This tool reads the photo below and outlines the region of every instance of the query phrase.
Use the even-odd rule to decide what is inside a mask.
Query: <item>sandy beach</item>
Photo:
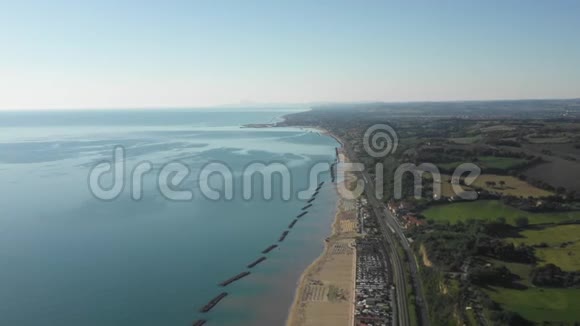
[[[322,254],[305,270],[300,279],[293,303],[287,321],[286,326],[330,326],[353,325],[354,311],[354,293],[356,260],[355,239],[358,234],[355,205],[354,201],[340,198],[337,204],[337,211],[330,236],[325,240],[325,247]],[[344,162],[345,157],[341,154],[340,161]]]

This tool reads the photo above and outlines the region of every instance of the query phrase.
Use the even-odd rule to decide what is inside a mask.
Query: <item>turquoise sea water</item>
[[[289,112],[279,111],[174,111],[9,112],[0,113],[0,325],[190,325],[196,318],[207,318],[210,325],[281,325],[286,318],[300,273],[322,252],[324,238],[329,234],[337,198],[327,173],[320,175],[326,182],[309,214],[300,220],[280,247],[268,254],[268,260],[254,268],[250,276],[226,288],[230,295],[208,314],[203,315],[197,312],[208,300],[224,290],[216,284],[244,270],[246,265],[261,256],[261,251],[276,241],[306,202],[295,198],[296,191],[306,188],[309,168],[317,162],[332,162],[337,144],[332,138],[307,130],[291,128],[256,129],[239,127],[243,124],[272,122]],[[118,198],[110,201],[97,200],[88,189],[89,169],[102,160],[110,160],[116,145],[125,147],[128,171],[141,161],[150,161],[156,169],[144,179],[143,200],[132,200],[127,186]],[[241,198],[240,173],[249,164],[256,161],[284,163],[291,171],[293,199],[286,201],[281,198],[280,178],[274,178],[273,199],[261,199],[261,187],[257,186],[254,198],[248,201]],[[196,188],[199,168],[211,161],[221,161],[231,168],[235,175],[234,199],[214,201],[204,198]],[[168,162],[181,162],[190,168],[191,173],[178,188],[194,190],[194,199],[186,202],[169,201],[158,190],[155,171]]]

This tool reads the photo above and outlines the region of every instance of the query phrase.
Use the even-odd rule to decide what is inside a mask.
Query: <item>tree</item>
[[[566,191],[567,190],[563,187],[560,186],[556,188],[556,192],[559,194],[564,194]]]
[[[516,226],[521,228],[525,227],[529,225],[529,220],[527,216],[520,216],[515,219]]]
[[[504,187],[506,183],[504,182],[506,181],[500,180],[499,183],[502,187]]]
[[[472,282],[479,285],[503,285],[511,283],[513,276],[508,268],[504,266],[498,267],[476,267],[472,268],[469,274],[469,277]]]

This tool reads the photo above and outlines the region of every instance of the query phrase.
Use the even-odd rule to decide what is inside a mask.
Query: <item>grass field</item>
[[[527,264],[513,262],[509,262],[492,259],[487,259],[492,265],[497,267],[504,266],[510,270],[513,274],[517,275],[520,279],[517,283],[519,283],[528,287],[532,287],[533,286],[529,278],[531,272],[534,266]]]
[[[551,156],[548,163],[545,163],[534,166],[525,170],[524,173],[528,178],[533,179],[540,180],[549,184],[555,187],[561,186],[569,190],[575,190],[580,192],[580,183],[575,177],[580,169],[580,161],[571,161],[556,157]]]
[[[542,264],[546,264],[550,263],[554,264],[558,266],[562,269],[568,271],[580,271],[580,242],[577,242],[565,248],[542,248],[536,250],[536,255],[542,262]]]
[[[573,225],[564,225],[551,227],[540,230],[528,230],[521,232],[521,238],[509,238],[508,240],[516,244],[523,243],[530,245],[536,245],[542,243],[548,244],[549,248],[536,248],[536,256],[540,259],[542,264],[552,263],[567,271],[575,271],[580,270],[580,225],[575,224]],[[574,242],[561,249],[560,245],[565,242]]]
[[[526,182],[512,176],[504,176],[489,174],[483,174],[478,177],[472,185],[490,192],[493,192],[508,195],[522,197],[543,197],[553,195],[553,193],[533,186]],[[441,193],[443,197],[448,197],[457,196],[453,190],[450,181],[452,176],[446,175],[441,175]],[[489,186],[485,183],[491,181],[496,182],[496,186]],[[472,187],[462,186],[463,190],[472,190]],[[426,177],[426,182],[430,182],[432,178]],[[500,185],[500,181],[504,181],[505,185]]]
[[[441,195],[444,197],[448,197],[448,198],[459,195],[453,191],[452,184],[450,183],[451,177],[452,176],[446,175],[441,175]],[[432,179],[429,174],[424,174],[425,178],[424,182],[432,182]],[[462,185],[461,188],[465,190],[472,190],[472,188]]]
[[[487,124],[484,126],[480,126],[480,130],[483,132],[505,131],[509,131],[517,129],[513,126],[507,125],[500,125],[502,124],[494,125],[487,125]]]
[[[507,262],[491,259],[489,262],[496,266],[505,266],[514,274],[518,275],[520,279],[517,283],[527,286],[527,290],[521,290],[496,287],[485,289],[486,293],[496,302],[500,304],[506,310],[517,312],[525,318],[532,321],[539,323],[543,321],[562,322],[566,324],[570,324],[575,321],[580,320],[580,310],[576,309],[578,297],[580,299],[580,289],[535,288],[528,279],[533,266],[526,264]]]
[[[487,156],[482,157],[478,157],[479,163],[481,163],[484,168],[490,168],[506,170],[513,168],[517,166],[526,162],[528,160],[516,158],[501,157]]]
[[[550,137],[539,137],[529,136],[525,137],[528,142],[538,144],[550,144],[554,143],[555,144],[559,143],[559,144],[572,142],[573,138],[572,140],[568,135],[564,134],[555,134]]]
[[[580,212],[548,213],[532,213],[523,211],[504,204],[496,200],[478,200],[480,201],[462,202],[433,206],[421,212],[428,219],[437,222],[445,222],[456,223],[459,221],[465,221],[471,218],[475,219],[491,221],[499,217],[504,217],[508,223],[514,225],[516,217],[524,216],[528,217],[530,224],[554,223],[576,219],[580,219]]]
[[[509,170],[514,168],[527,162],[527,160],[523,159],[506,157],[484,156],[480,156],[477,161],[471,163],[474,163],[484,170],[486,169]],[[437,164],[441,169],[448,170],[453,170],[459,165],[466,162],[460,161],[462,162],[456,161],[458,162],[441,163]]]
[[[448,140],[454,143],[459,144],[473,144],[480,141],[482,139],[481,135],[477,135],[475,136],[467,137],[449,138]]]
[[[526,197],[543,197],[553,195],[553,193],[533,186],[526,182],[512,176],[502,176],[490,174],[483,174],[476,179],[473,185],[479,188],[481,188],[490,192],[494,192],[507,195]],[[496,182],[496,186],[488,186],[485,182]],[[500,185],[501,180],[506,184]]]
[[[525,318],[532,321],[540,323],[544,321],[561,322],[569,324],[580,320],[580,309],[578,309],[578,298],[580,298],[580,289],[559,289],[531,288],[524,290],[519,290],[494,287],[486,290],[491,299],[500,304],[506,310],[517,312]]]

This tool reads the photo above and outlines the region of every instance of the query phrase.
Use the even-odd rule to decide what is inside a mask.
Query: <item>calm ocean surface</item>
[[[289,111],[182,111],[0,112],[0,325],[58,325],[62,326],[123,325],[188,325],[202,316],[197,310],[223,290],[216,284],[244,270],[246,265],[261,256],[261,251],[276,241],[306,202],[295,197],[296,192],[307,187],[309,168],[317,162],[333,162],[335,139],[311,131],[291,128],[257,129],[239,127],[244,124],[274,122]],[[326,183],[308,215],[299,221],[282,245],[268,255],[268,260],[254,268],[251,275],[226,288],[230,295],[205,317],[210,325],[282,325],[286,318],[300,273],[322,252],[324,238],[329,234],[337,199],[328,172],[321,176]],[[128,185],[116,200],[102,202],[91,195],[88,184],[89,171],[98,161],[111,160],[116,144],[125,147],[128,172],[139,162],[150,161],[156,169],[144,177],[143,200],[133,201]],[[249,202],[242,198],[240,173],[249,163],[256,162],[283,162],[291,170],[293,197],[289,202],[281,198],[280,178],[274,178],[273,199],[264,201],[260,185]],[[205,198],[199,193],[197,178],[199,169],[212,160],[223,162],[231,168],[235,176],[234,199],[214,201]],[[194,190],[194,199],[186,202],[169,201],[158,190],[156,172],[165,164],[174,161],[184,163],[192,172],[179,188]]]

